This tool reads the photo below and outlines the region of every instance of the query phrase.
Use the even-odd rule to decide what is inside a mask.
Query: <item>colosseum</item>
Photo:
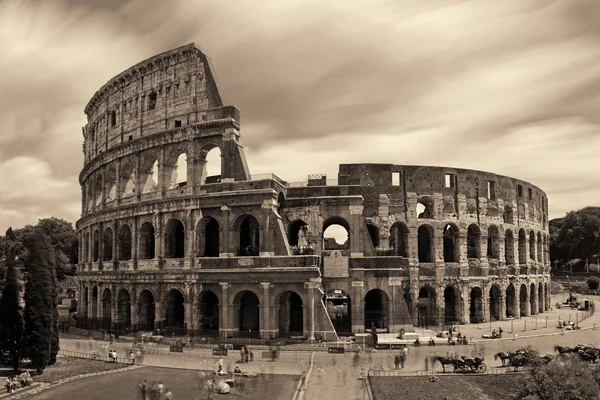
[[[156,330],[228,337],[299,337],[321,339],[363,333],[373,327],[385,331],[499,320],[541,313],[549,309],[548,202],[545,192],[527,182],[486,172],[445,167],[386,164],[340,164],[336,181],[324,175],[310,175],[304,183],[289,183],[273,174],[251,175],[241,143],[240,111],[223,103],[207,58],[196,45],[191,44],[156,55],[118,74],[96,92],[85,108],[87,122],[83,129],[84,166],[79,178],[82,190],[82,217],[77,223],[80,247],[78,315],[81,327],[100,329],[116,326],[132,332]]]

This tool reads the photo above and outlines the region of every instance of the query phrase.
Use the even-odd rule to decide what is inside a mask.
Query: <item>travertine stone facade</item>
[[[251,177],[240,141],[240,116],[237,108],[223,105],[205,55],[192,44],[157,55],[121,73],[101,88],[85,108],[89,121],[83,129],[85,162],[80,178],[82,190],[82,216],[77,225],[80,237],[80,266],[79,313],[84,324],[100,328],[118,324],[121,328],[147,330],[156,328],[193,331],[201,334],[316,337],[364,331],[372,326],[393,331],[413,325],[429,326],[501,319],[544,312],[549,307],[548,202],[544,192],[529,183],[489,173],[462,169],[384,164],[340,164],[337,185],[327,186],[325,176],[309,176],[307,184],[291,184],[273,175]],[[207,155],[212,149],[221,153],[220,176],[207,176]],[[346,230],[348,240],[341,245],[323,235],[332,224]]]

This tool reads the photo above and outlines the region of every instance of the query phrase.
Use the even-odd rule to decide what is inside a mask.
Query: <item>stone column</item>
[[[189,335],[189,331],[193,330],[194,318],[193,306],[194,304],[194,290],[191,282],[185,282],[185,302],[184,306],[185,312],[185,327]]]
[[[220,257],[231,257],[237,255],[237,249],[233,248],[235,242],[232,237],[232,233],[230,223],[230,208],[227,206],[221,206],[221,229],[219,233],[220,237],[219,238],[220,247],[219,251],[220,253]]]
[[[460,261],[461,268],[468,268],[467,239],[467,233],[463,231],[460,231],[458,235],[459,259],[459,263]]]
[[[104,313],[102,301],[103,297],[103,289],[104,289],[101,285],[101,283],[97,283],[98,287],[96,302],[96,319],[102,321],[103,319]]]
[[[500,305],[500,320],[506,320],[506,315],[507,311],[506,306],[506,288],[502,286],[501,290]]]
[[[138,327],[138,311],[137,292],[134,287],[133,289],[132,287],[130,294],[131,293],[130,303],[131,323],[131,329],[135,332],[137,331]]]
[[[351,257],[363,257],[363,237],[365,233],[363,228],[364,224],[363,209],[363,205],[350,205],[349,209],[351,217],[350,224],[350,241]]]
[[[140,247],[138,220],[137,216],[133,218],[131,226],[132,241],[131,245],[132,247],[131,258],[133,262],[133,269],[137,269],[137,262],[139,258],[139,245]]]
[[[437,310],[434,310],[434,316],[438,318],[436,318],[436,324],[443,324],[445,315],[445,303],[444,292],[445,288],[444,288],[443,284],[437,286],[435,290]]]
[[[229,314],[230,303],[229,294],[229,283],[218,283],[221,287],[222,291],[220,302],[219,313],[219,335],[224,338],[228,337],[228,335],[231,329]]]
[[[416,231],[414,231],[414,228],[409,228],[408,239],[408,250],[407,248],[409,261],[415,262],[418,266],[418,235]]]
[[[352,286],[351,308],[351,312],[352,316],[351,320],[352,324],[352,333],[358,333],[365,332],[364,305],[363,281],[357,281],[356,286]]]
[[[87,306],[87,312],[86,314],[88,321],[93,318],[93,294],[92,296],[93,289],[93,285],[88,282],[87,287],[88,287]]]
[[[271,302],[270,295],[270,291],[271,283],[267,282],[261,282],[260,284],[263,289],[263,298],[261,304],[261,310],[260,333],[260,338],[271,338],[272,333],[272,323],[270,314]]]
[[[308,299],[307,309],[308,331],[309,332],[308,339],[313,341],[315,338],[315,290],[316,282],[310,282],[304,283],[307,289]]]
[[[117,223],[118,222],[114,221],[111,225],[111,229],[113,230],[112,251],[112,263],[114,267],[116,267],[118,263],[118,236]]]

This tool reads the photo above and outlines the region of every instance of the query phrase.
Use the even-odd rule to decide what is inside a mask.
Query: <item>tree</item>
[[[537,365],[531,369],[530,378],[525,380],[518,398],[522,398],[533,395],[542,400],[578,400],[597,399],[600,395],[600,389],[597,382],[597,372],[589,367],[588,363],[583,362],[576,357],[571,357],[557,360],[545,365]]]
[[[25,325],[25,352],[38,374],[42,374],[45,368],[53,359],[52,353],[56,350],[58,345],[53,345],[54,327],[59,321],[55,318],[56,304],[55,291],[52,282],[56,282],[54,267],[54,252],[47,236],[38,230],[32,230],[23,237],[27,252],[24,263],[26,268],[25,303],[24,317]]]
[[[598,253],[600,246],[600,207],[587,207],[579,210],[570,212],[562,219],[554,220],[550,221],[550,243],[551,259],[555,260],[560,259],[566,259],[568,260],[577,258],[584,260],[591,258]]]
[[[55,267],[59,281],[63,281],[65,277],[75,275],[76,270],[73,266],[77,264],[78,260],[78,238],[77,233],[72,224],[64,220],[53,217],[39,220],[35,228],[39,229],[48,237],[51,244],[55,251],[56,263]]]
[[[15,372],[19,371],[19,361],[21,357],[21,351],[23,344],[23,337],[24,329],[22,315],[22,309],[20,303],[20,291],[21,285],[19,281],[17,268],[16,270],[14,263],[9,260],[7,268],[6,279],[2,292],[2,296],[0,300],[0,351],[4,351],[8,353],[12,362],[12,365]]]
[[[586,283],[587,283],[589,291],[590,290],[597,290],[600,286],[600,280],[596,277],[591,277],[593,278],[589,278]]]

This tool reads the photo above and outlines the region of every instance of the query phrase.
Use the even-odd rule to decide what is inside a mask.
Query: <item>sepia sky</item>
[[[66,0],[38,1],[0,0],[0,35],[3,39],[0,74],[0,233],[10,226],[17,228],[52,215],[75,222],[81,213],[81,193],[77,178],[83,162],[81,126],[85,123],[84,106],[98,88],[119,72],[152,55],[194,41],[210,57],[224,101],[240,108],[242,116],[242,139],[252,174],[272,172],[289,182],[305,180],[308,173],[326,173],[336,179],[338,163],[367,162],[439,165],[478,169],[520,178],[539,186],[548,193],[551,218],[563,216],[567,211],[600,203],[600,2],[596,0],[480,0],[476,1],[428,0],[180,0]]]

